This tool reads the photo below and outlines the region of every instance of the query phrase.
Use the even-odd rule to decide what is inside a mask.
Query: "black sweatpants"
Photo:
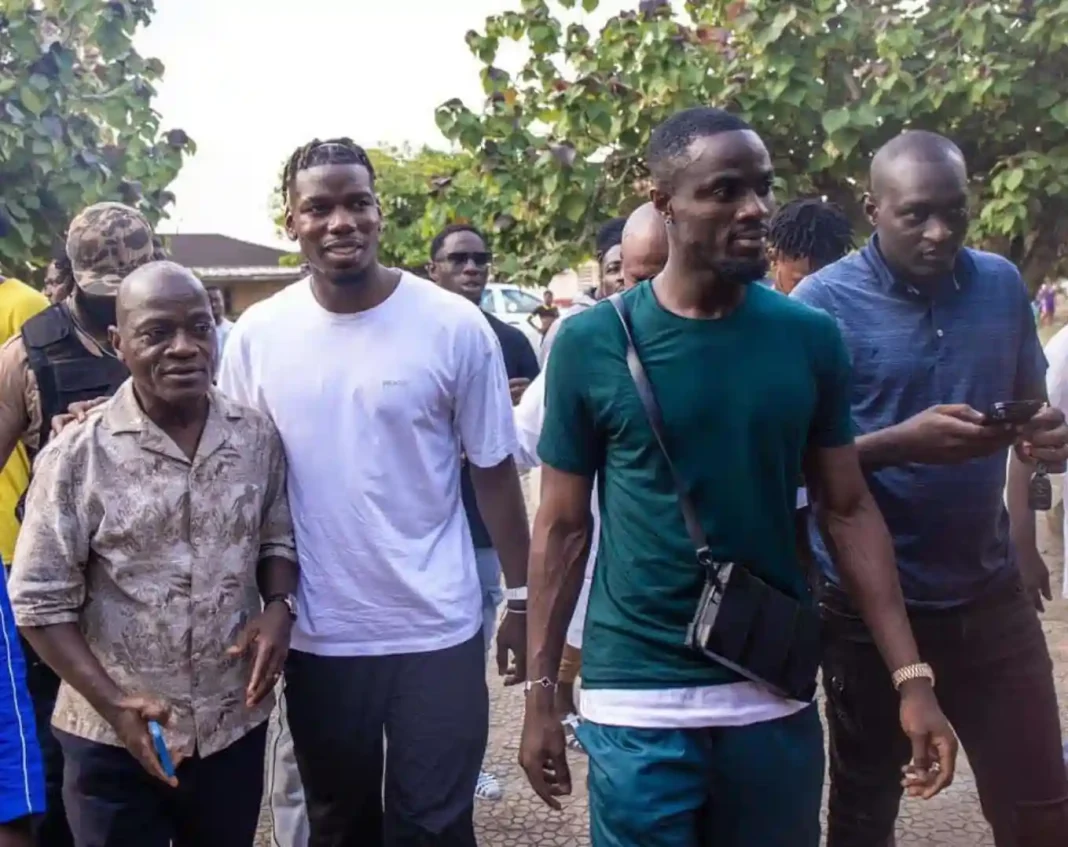
[[[435,652],[386,656],[323,657],[291,650],[286,664],[285,690],[288,717],[306,801],[310,830],[309,847],[474,847],[473,798],[488,734],[488,705],[483,638],[481,633],[461,645]],[[383,810],[383,772],[386,779]]]
[[[263,724],[226,748],[202,759],[197,754],[179,763],[176,771],[179,787],[172,788],[149,775],[125,748],[101,744],[55,730],[65,757],[64,799],[76,847],[253,847],[261,807],[267,723]]]

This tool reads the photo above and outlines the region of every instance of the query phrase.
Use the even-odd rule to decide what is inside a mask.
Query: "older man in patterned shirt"
[[[278,435],[265,415],[237,405],[211,388],[216,356],[215,324],[206,290],[185,268],[158,261],[131,273],[121,287],[112,344],[132,375],[112,399],[53,439],[38,457],[9,587],[16,620],[33,647],[64,681],[52,721],[66,758],[64,793],[76,847],[245,847],[253,842],[261,797],[266,721],[272,707],[272,690],[287,652],[297,572],[291,520],[286,499],[284,454]],[[177,777],[167,775],[148,732],[150,720],[160,722]]]

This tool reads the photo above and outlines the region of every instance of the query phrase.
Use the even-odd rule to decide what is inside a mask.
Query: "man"
[[[528,317],[528,323],[533,327],[544,337],[548,332],[552,325],[559,316],[559,310],[554,304],[554,296],[552,290],[546,289],[543,293],[543,303],[534,309]]]
[[[520,759],[537,793],[552,806],[571,789],[561,728],[553,713],[553,685],[567,622],[580,588],[589,538],[591,482],[598,476],[602,524],[584,640],[583,720],[578,735],[591,760],[589,786],[592,839],[595,844],[817,847],[824,749],[815,705],[787,698],[687,646],[687,628],[698,609],[706,578],[683,520],[681,504],[628,367],[626,336],[613,304],[606,302],[566,322],[548,366],[546,417],[538,451],[543,461],[542,498],[532,540],[529,682]],[[656,207],[667,222],[670,253],[664,272],[622,296],[636,346],[662,411],[667,449],[686,486],[707,552],[718,561],[742,563],[784,604],[809,602],[794,543],[795,485],[804,458],[859,602],[900,688],[901,725],[913,744],[914,763],[905,776],[912,790],[930,796],[950,780],[956,749],[909,630],[886,530],[861,476],[849,418],[847,360],[834,321],[756,283],[768,269],[764,234],[773,203],[771,159],[759,137],[741,119],[717,109],[700,108],[679,112],[654,131],[648,151]]]
[[[50,438],[53,418],[66,412],[70,405],[113,394],[129,375],[112,348],[107,331],[115,322],[115,297],[122,278],[158,255],[151,227],[140,212],[118,203],[101,203],[86,208],[69,225],[66,249],[75,283],[70,298],[43,311],[24,322],[21,333],[0,347],[0,461],[6,462],[22,443],[31,461]],[[61,752],[51,732],[51,717],[59,684],[59,678],[23,644],[27,662],[27,681],[37,718],[36,724],[44,761],[48,806],[36,835],[42,847],[68,847],[72,843],[62,797],[63,761]]]
[[[221,288],[214,286],[206,288],[210,298],[212,311],[216,327],[217,347],[217,360],[221,361],[222,353],[227,339],[233,326],[232,322],[226,318],[226,307],[224,294]]]
[[[236,404],[211,389],[215,352],[214,324],[207,292],[189,271],[170,262],[146,264],[124,280],[117,299],[117,327],[110,332],[113,348],[132,378],[85,422],[71,424],[38,455],[10,583],[15,618],[30,644],[63,680],[53,721],[66,761],[64,792],[76,847],[229,847],[253,842],[259,817],[267,719],[288,646],[298,570],[285,488],[285,459],[280,439],[266,416]],[[149,736],[149,721],[162,723],[164,741],[177,770],[168,773]]]
[[[492,255],[481,232],[465,223],[447,227],[432,240],[430,262],[427,268],[431,280],[446,290],[460,295],[479,308],[488,279]],[[501,586],[501,565],[488,531],[479,512],[469,466],[465,459],[461,471],[461,489],[464,508],[470,529],[482,592],[483,632],[487,655],[491,645],[496,624],[498,607],[504,596]],[[496,336],[502,352],[513,405],[517,404],[531,382],[540,373],[537,357],[530,343],[520,330],[506,324],[487,312],[482,313]],[[487,800],[499,800],[504,795],[497,777],[486,770],[481,770],[476,787],[476,797]]]
[[[12,560],[19,524],[16,515],[16,509],[28,483],[30,469],[28,456],[24,447],[18,443],[0,472],[0,561],[9,566]],[[19,334],[25,322],[47,308],[49,304],[47,299],[33,288],[15,279],[0,277],[0,345],[7,343],[11,338]]]
[[[491,326],[473,305],[433,284],[379,264],[378,247],[382,223],[371,163],[363,149],[348,139],[311,143],[295,151],[283,173],[286,227],[312,269],[309,277],[249,309],[235,325],[224,358],[219,381],[224,391],[269,413],[281,433],[289,462],[290,498],[302,564],[296,625],[286,671],[286,708],[310,822],[310,847],[357,845],[474,845],[473,802],[488,730],[481,588],[460,491],[461,454],[466,454],[475,496],[513,597],[497,633],[498,670],[507,674],[510,651],[516,663],[508,682],[523,680],[525,668],[525,596],[528,529],[513,454],[516,444],[503,357]]]
[[[599,266],[600,280],[596,299],[602,299],[615,293],[623,288],[625,283],[623,272],[622,249],[622,238],[627,218],[617,217],[605,223],[599,230],[596,238],[595,251]]]
[[[996,401],[1045,400],[1045,363],[1029,311],[1027,293],[1016,268],[1003,258],[962,247],[968,227],[968,177],[962,153],[949,139],[915,130],[892,139],[873,159],[866,209],[876,232],[867,246],[801,282],[792,297],[827,311],[839,323],[852,359],[852,413],[864,473],[893,537],[901,583],[921,652],[933,666],[941,699],[973,766],[982,806],[998,847],[1062,844],[1068,821],[1068,793],[1051,663],[1034,605],[1040,591],[1048,594],[1048,573],[1034,543],[1034,516],[1027,504],[1031,462],[1063,463],[1068,433],[1062,412],[1047,407],[1023,427],[984,425],[984,415]],[[830,641],[823,661],[831,746],[829,847],[855,847],[891,843],[900,798],[899,771],[909,758],[908,745],[891,731],[898,708],[870,634],[840,587],[844,563],[813,520],[814,554],[826,580],[820,604]],[[1009,514],[1003,505],[1007,449],[1014,441],[1008,487]],[[1031,842],[1024,833],[1044,829],[1047,835]]]
[[[66,254],[64,238],[64,243],[47,267],[42,293],[52,305],[69,299],[74,287],[74,280],[71,270],[71,263]]]
[[[815,199],[798,199],[784,205],[773,216],[769,229],[768,239],[775,289],[789,295],[802,279],[847,255],[854,248],[852,224],[838,206]]]
[[[645,280],[653,278],[662,270],[667,262],[669,249],[667,233],[663,217],[651,202],[642,205],[630,215],[624,228],[621,247],[623,266],[624,287],[630,288]]]

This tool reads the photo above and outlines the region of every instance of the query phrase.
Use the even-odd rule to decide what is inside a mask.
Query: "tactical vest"
[[[27,321],[21,329],[21,336],[28,355],[28,364],[36,379],[41,408],[41,426],[37,448],[28,451],[32,460],[50,438],[52,421],[55,416],[66,412],[71,404],[114,394],[130,374],[125,366],[114,357],[93,355],[77,336],[75,325],[67,306],[61,303],[50,307]],[[23,504],[20,500],[17,512],[21,520]]]

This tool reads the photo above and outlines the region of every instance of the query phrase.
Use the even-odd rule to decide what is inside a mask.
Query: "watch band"
[[[275,602],[282,603],[286,608],[291,618],[295,620],[297,616],[295,602],[293,596],[289,594],[279,594],[271,594],[263,599],[263,604],[264,610],[270,604]]]
[[[921,662],[905,666],[895,671],[892,675],[892,682],[895,690],[899,690],[903,684],[909,681],[919,679],[926,679],[930,681],[933,688],[935,681],[935,674],[933,669],[929,664]]]
[[[526,601],[528,598],[528,591],[527,586],[522,586],[517,588],[505,588],[504,593],[504,597],[506,601]]]

